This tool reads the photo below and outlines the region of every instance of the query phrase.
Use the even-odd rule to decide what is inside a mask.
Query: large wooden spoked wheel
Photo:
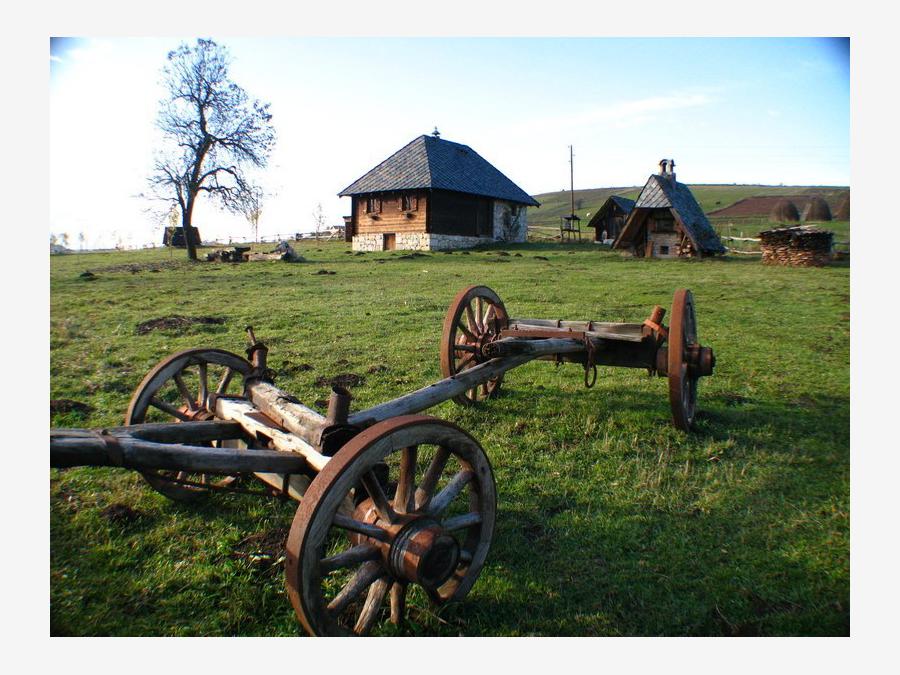
[[[489,460],[476,440],[455,425],[428,416],[407,415],[380,422],[353,438],[330,461],[310,485],[295,516],[287,542],[286,573],[289,596],[300,621],[312,636],[366,635],[386,621],[400,625],[408,612],[422,612],[429,600],[437,605],[462,599],[473,586],[486,559],[493,535],[496,507],[495,483]]]
[[[253,366],[240,356],[223,350],[199,348],[187,350],[174,354],[158,363],[145,377],[136,389],[130,402],[125,418],[126,425],[154,422],[186,422],[211,420],[216,417],[209,405],[209,394],[242,394],[245,379]],[[142,475],[155,490],[176,501],[192,501],[209,493],[206,484],[223,487],[234,481],[234,477],[214,477],[210,475],[171,471],[143,471]],[[186,481],[197,485],[186,485],[175,481]]]
[[[502,301],[494,291],[484,286],[471,286],[461,291],[454,299],[449,308],[444,321],[441,346],[441,370],[444,377],[451,377],[482,362],[481,350],[484,345],[496,339],[500,331],[508,326],[508,315]],[[452,398],[461,405],[473,405],[496,394],[503,380],[501,375]]]
[[[697,330],[693,299],[691,291],[686,289],[680,289],[675,292],[671,310],[668,340],[668,376],[670,405],[675,426],[684,431],[690,431],[694,419],[697,396],[697,385],[699,377],[689,365],[691,348],[698,345]]]

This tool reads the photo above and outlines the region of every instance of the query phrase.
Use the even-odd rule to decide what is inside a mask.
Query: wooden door
[[[396,250],[396,237],[395,233],[385,233],[383,236],[383,250]]]

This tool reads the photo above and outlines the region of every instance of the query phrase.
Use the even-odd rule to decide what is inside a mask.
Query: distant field
[[[670,425],[666,382],[642,371],[602,368],[595,388],[585,391],[579,367],[538,361],[507,374],[500,396],[473,410],[445,403],[428,412],[461,425],[483,444],[493,464],[498,486],[498,521],[493,546],[480,579],[464,603],[436,611],[418,599],[403,634],[452,636],[849,635],[849,392],[850,289],[848,265],[820,269],[770,268],[754,260],[635,260],[587,245],[531,244],[506,246],[507,257],[490,250],[411,257],[399,251],[353,256],[344,242],[297,244],[310,263],[187,263],[183,251],[163,250],[52,256],[50,266],[50,396],[86,403],[90,409],[54,414],[51,425],[98,427],[120,424],[132,392],[152,365],[175,351],[204,345],[242,352],[248,323],[268,345],[278,384],[312,406],[328,396],[321,379],[349,373],[360,377],[353,391],[355,411],[439,380],[439,341],[445,310],[458,289],[476,282],[495,288],[513,315],[640,322],[656,303],[668,308],[678,286],[694,290],[700,339],[715,348],[719,365],[700,387],[697,430],[687,436]],[[296,505],[247,495],[216,495],[195,506],[173,504],[149,488],[137,474],[119,469],[50,470],[50,632],[54,635],[301,635],[286,594],[279,554]],[[173,315],[217,318],[223,323],[171,324],[139,334],[137,324]],[[386,624],[377,634],[397,632]]]

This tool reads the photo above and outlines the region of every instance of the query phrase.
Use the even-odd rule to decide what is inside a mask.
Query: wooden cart
[[[497,294],[485,286],[472,286],[461,291],[451,303],[443,326],[440,381],[390,401],[351,414],[349,391],[335,385],[324,417],[276,386],[267,364],[267,347],[248,330],[251,344],[245,357],[218,349],[192,349],[169,356],[152,369],[135,390],[122,427],[101,430],[51,429],[50,436],[51,467],[116,466],[140,471],[151,487],[175,501],[191,501],[215,491],[247,491],[239,477],[252,476],[263,482],[267,491],[300,501],[287,541],[286,574],[289,597],[303,626],[311,635],[365,635],[384,617],[399,625],[405,617],[407,595],[414,587],[438,604],[464,599],[478,577],[492,543],[496,513],[496,489],[490,461],[477,440],[457,425],[418,413],[447,399],[469,406],[498,394],[505,372],[535,359],[574,362],[584,367],[586,386],[594,385],[597,365],[639,368],[667,377],[673,423],[687,432],[693,423],[699,377],[711,375],[715,362],[712,350],[699,344],[692,295],[687,289],[675,292],[669,327],[662,325],[664,310],[658,305],[641,324],[511,318]]]

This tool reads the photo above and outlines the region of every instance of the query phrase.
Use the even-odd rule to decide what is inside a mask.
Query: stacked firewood
[[[764,264],[796,266],[824,266],[832,260],[833,233],[829,231],[801,226],[797,227],[781,228],[760,232],[760,246],[762,253],[762,260]]]

